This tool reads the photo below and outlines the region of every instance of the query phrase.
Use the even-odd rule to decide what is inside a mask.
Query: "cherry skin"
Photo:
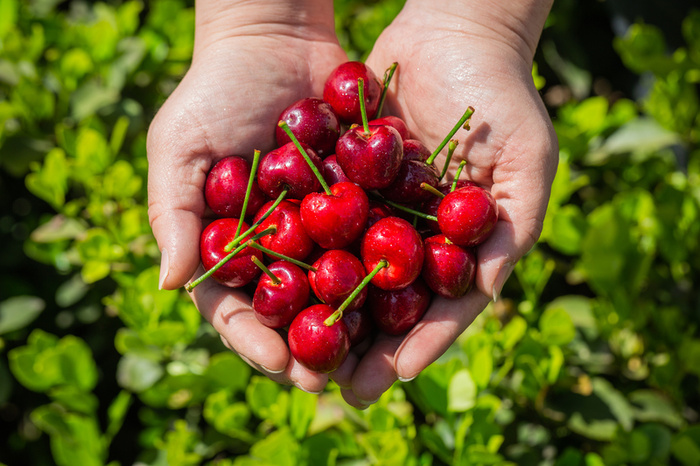
[[[467,294],[473,286],[477,267],[476,256],[472,248],[465,248],[452,243],[443,234],[428,237],[424,242],[425,258],[421,275],[430,289],[437,294],[448,299],[457,299]]]
[[[330,186],[331,195],[324,192],[312,193],[306,196],[302,201],[300,211],[302,223],[309,236],[324,249],[340,249],[348,246],[354,242],[363,232],[367,221],[369,208],[369,201],[365,192],[358,186],[351,182],[341,182]]]
[[[427,165],[424,161],[404,158],[401,164],[397,175],[394,181],[387,187],[379,190],[380,194],[385,198],[394,202],[410,206],[423,203],[436,195],[427,191],[421,187],[422,183],[435,187],[439,184],[439,174],[434,164]]]
[[[323,169],[322,173],[325,181],[328,185],[332,185],[336,183],[350,180],[345,174],[339,164],[338,164],[336,155],[334,154],[324,158],[322,163]]]
[[[355,347],[367,339],[372,333],[375,327],[369,310],[365,306],[354,309],[346,309],[343,313],[342,321],[345,323],[348,329],[351,347]]]
[[[423,213],[433,216],[437,216],[437,212],[442,199],[440,196],[434,195],[425,201],[421,210]],[[441,183],[435,188],[444,195],[451,193],[452,182],[448,183]],[[441,233],[437,222],[432,220],[426,220],[427,225],[432,232],[439,235]],[[468,186],[478,186],[474,182],[467,180],[458,180],[455,190]]]
[[[298,202],[284,199],[262,223],[254,230],[258,233],[271,227],[276,227],[276,232],[264,236],[258,240],[261,245],[275,252],[300,261],[304,261],[316,246],[307,233],[301,221],[300,206]],[[258,210],[253,220],[256,224],[275,202],[269,201]]]
[[[271,263],[268,267],[269,271],[280,281],[276,283],[269,275],[262,273],[253,295],[252,305],[256,318],[264,325],[271,328],[281,328],[289,325],[297,314],[307,306],[310,293],[309,283],[305,273],[299,266],[286,261],[281,260]]]
[[[304,98],[292,104],[283,111],[278,120],[284,120],[298,141],[306,144],[313,148],[317,155],[322,158],[334,153],[336,142],[340,135],[340,123],[330,104],[319,98]],[[292,141],[282,128],[277,126],[275,135],[278,146],[282,146]]]
[[[218,161],[207,175],[204,192],[207,204],[218,217],[234,217],[239,218],[242,210],[250,175],[251,167],[247,160],[238,156],[229,156]],[[248,201],[246,212],[246,217],[251,217],[265,201],[265,196],[258,186],[257,182],[253,182]]]
[[[431,155],[430,150],[420,141],[416,139],[404,139],[403,142],[404,159],[415,160],[425,162]]]
[[[301,364],[308,369],[320,373],[328,373],[334,371],[343,363],[347,356],[350,348],[350,342],[349,333],[346,325],[341,318],[328,327],[324,321],[334,313],[334,309],[326,304],[317,304],[304,309],[297,315],[289,326],[288,337],[290,351],[293,357]]]
[[[301,199],[309,193],[321,190],[321,184],[305,159],[294,144],[290,142],[266,154],[260,159],[257,179],[260,189],[270,198],[276,199],[284,189],[288,190],[287,198]],[[312,162],[318,169],[322,171],[322,161],[309,145],[301,144]]]
[[[397,176],[403,157],[403,150],[402,141],[398,131],[389,126],[370,126],[368,135],[361,126],[352,127],[341,136],[336,145],[336,154],[337,160],[348,178],[366,190],[380,189],[389,186]]]
[[[371,283],[384,290],[396,290],[407,286],[415,280],[420,274],[424,257],[424,249],[421,237],[414,227],[407,221],[398,217],[391,216],[379,220],[366,231],[361,243],[361,257],[367,273],[371,272],[383,260],[387,261],[388,265],[380,270],[373,278]]]
[[[437,214],[438,223],[440,230],[450,241],[461,246],[475,246],[484,242],[490,235],[494,229],[498,220],[498,207],[493,197],[487,190],[477,186],[468,186],[454,191],[446,195],[440,203]]]
[[[401,118],[391,115],[382,117],[378,118],[369,121],[369,125],[385,125],[390,126],[396,129],[399,133],[403,141],[410,139],[410,132],[405,122]]]
[[[337,249],[327,250],[312,266],[317,270],[308,271],[308,276],[310,287],[318,298],[325,303],[336,309],[349,297],[362,281],[366,275],[365,269],[362,263],[356,256],[345,250]],[[360,308],[364,303],[367,293],[366,286],[360,292],[344,310],[343,315],[348,311]]]
[[[369,119],[373,118],[378,108],[383,86],[372,69],[363,63],[356,61],[351,61],[340,65],[330,73],[324,85],[323,100],[329,103],[342,123],[349,124],[362,124],[362,119],[359,98],[359,90],[358,81],[361,77],[364,81],[364,96],[366,111]]]
[[[424,315],[431,302],[431,292],[421,277],[409,285],[398,290],[388,291],[374,286],[370,287],[367,300],[367,306],[378,329],[383,332],[390,335],[401,335],[406,333],[416,325]]]
[[[229,254],[224,248],[235,239],[239,219],[230,218],[220,218],[209,224],[203,231],[200,238],[200,254],[203,267],[208,270],[214,267],[218,262]],[[261,271],[251,260],[252,255],[262,260],[262,252],[249,246],[246,247],[217,270],[212,276],[216,281],[229,287],[238,288],[246,285],[258,277]],[[240,231],[245,231],[249,228],[244,222]]]

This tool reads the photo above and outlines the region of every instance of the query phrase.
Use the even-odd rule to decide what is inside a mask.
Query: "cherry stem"
[[[271,272],[267,266],[255,256],[251,256],[251,261],[257,265],[262,271],[264,273],[271,279],[274,285],[281,285],[281,280]]]
[[[388,261],[385,259],[381,259],[370,274],[366,275],[361,282],[338,308],[324,322],[325,326],[330,326],[342,318],[344,310],[346,309],[359,294],[371,281],[381,269],[388,266]]]
[[[450,162],[456,148],[459,143],[456,139],[450,139],[448,146],[448,152],[443,168],[438,180],[442,180],[446,174],[448,170]]]
[[[314,271],[318,270],[316,268],[308,264],[272,250],[258,243],[251,243],[250,246],[263,252],[269,255],[277,258],[291,263],[308,270]]]
[[[276,227],[270,227],[253,236],[245,243],[237,247],[213,266],[212,268],[208,270],[194,281],[186,285],[185,288],[189,293],[197,286],[216,272],[220,268],[236,255],[244,249],[252,245],[255,240],[272,233],[276,232]]]
[[[398,65],[398,62],[394,62],[385,72],[383,80],[383,87],[378,107],[376,116],[380,118],[383,107],[388,89],[389,85]]]
[[[235,235],[237,238],[240,234],[245,217],[249,200],[258,166],[261,152],[259,150],[255,150],[254,152],[251,170],[242,207],[239,223],[238,223]]]
[[[306,151],[302,146],[287,124],[284,120],[280,120],[278,124],[279,127],[282,128],[291,140],[297,149],[301,154],[320,183],[324,190],[327,195],[333,195],[328,185],[316,166],[311,160]]]
[[[445,194],[440,191],[433,186],[424,182],[420,184],[420,187],[424,190],[429,192],[441,198],[445,198]]]
[[[469,106],[461,118],[431,155],[426,161],[425,163],[429,165],[433,163],[435,159],[440,152],[449,141],[460,128],[469,129],[469,124],[468,122],[475,110],[472,106]]]
[[[417,216],[426,219],[426,220],[437,221],[437,217],[432,215],[427,214],[423,212],[418,211],[397,203],[384,199],[383,202],[397,209]]]
[[[456,170],[455,176],[450,189],[450,193],[456,190],[458,180],[464,167],[465,167],[467,162],[464,160],[462,160],[459,165],[457,171]]]
[[[261,224],[267,219],[286,196],[288,192],[288,189],[284,189],[278,196],[276,200],[260,218],[243,233],[235,236],[233,240],[224,247],[224,252],[230,252],[236,247]]]
[[[366,111],[366,107],[364,93],[364,79],[360,78],[358,80],[358,88],[359,102],[362,120],[364,133],[366,136],[370,134],[369,128],[368,117]]]

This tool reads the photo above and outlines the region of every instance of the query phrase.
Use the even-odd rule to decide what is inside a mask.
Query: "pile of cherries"
[[[378,117],[396,64],[387,70],[382,81],[362,62],[346,62],[334,70],[325,83],[323,98],[309,97],[294,103],[283,111],[274,130],[278,147],[261,157],[256,150],[252,162],[234,154],[217,162],[208,175],[205,187],[206,202],[217,218],[203,230],[200,242],[201,261],[207,272],[186,286],[189,292],[208,276],[225,285],[246,290],[252,298],[252,309],[261,323],[285,335],[293,358],[311,370],[325,373],[338,369],[353,346],[367,343],[378,332],[394,335],[405,334],[421,319],[435,294],[450,299],[462,298],[473,286],[476,270],[475,247],[485,241],[495,227],[498,217],[497,206],[489,191],[467,180],[458,180],[462,163],[452,183],[441,182],[457,143],[450,139],[461,127],[467,128],[473,109],[469,108],[441,145],[432,152],[411,136],[404,122],[396,116]],[[448,144],[446,165],[440,171],[434,164],[435,156]]]

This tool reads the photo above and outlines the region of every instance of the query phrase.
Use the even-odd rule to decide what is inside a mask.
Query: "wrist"
[[[409,14],[415,13],[424,19],[428,17],[432,25],[447,28],[454,32],[462,32],[470,35],[502,42],[518,52],[527,62],[531,61],[535,53],[543,27],[552,6],[553,0],[483,0],[479,2],[471,2],[464,0],[445,0],[438,2],[431,0],[407,0],[404,9]]]
[[[195,6],[195,38],[194,51],[196,56],[198,51],[220,40],[236,36],[253,35],[261,36],[269,35],[296,36],[313,40],[335,38],[335,30],[333,8],[333,0],[282,0],[278,1],[268,0],[198,0]]]

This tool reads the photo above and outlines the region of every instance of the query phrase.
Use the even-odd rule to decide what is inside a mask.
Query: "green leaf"
[[[687,466],[696,465],[700,464],[700,425],[694,425],[678,433],[673,437],[671,445],[671,451],[674,457],[684,465]]]
[[[76,139],[76,176],[82,180],[87,180],[94,176],[103,174],[112,162],[113,156],[108,143],[104,135],[95,129],[88,127],[81,127],[78,131]]]
[[[0,0],[0,40],[15,26],[17,19],[19,8],[19,2],[16,0]]]
[[[123,424],[133,399],[132,395],[123,389],[110,404],[107,411],[108,417],[108,425],[105,433],[108,443],[111,443],[111,439],[116,435],[121,428]]]
[[[577,205],[569,204],[557,209],[551,213],[551,231],[547,236],[547,242],[555,249],[563,253],[570,255],[574,255],[580,253],[581,249],[581,244],[587,228],[587,223],[584,215]]]
[[[261,419],[268,420],[278,426],[282,426],[286,424],[289,401],[289,394],[281,389],[280,385],[265,377],[257,376],[253,376],[246,390],[246,399],[252,412]]]
[[[212,355],[210,359],[204,375],[207,379],[213,390],[227,389],[235,393],[244,391],[248,385],[252,371],[249,365],[234,353],[227,352],[223,352]]]
[[[41,298],[33,296],[15,296],[0,302],[0,335],[6,334],[23,328],[27,326],[37,318],[45,308],[45,303]]]
[[[565,309],[558,307],[553,307],[550,303],[547,307],[540,318],[539,327],[543,343],[554,346],[564,346],[573,340],[576,333],[575,328],[570,316]]]
[[[604,379],[597,377],[592,380],[593,391],[602,401],[606,403],[610,410],[625,431],[630,431],[634,424],[634,410],[625,396],[616,389],[611,383]]]
[[[68,187],[68,179],[69,169],[65,154],[61,149],[55,148],[48,152],[44,160],[43,165],[32,164],[32,173],[28,174],[25,179],[26,186],[33,194],[47,202],[57,209],[63,206]]]
[[[96,396],[91,393],[87,393],[73,385],[60,385],[50,389],[48,393],[52,399],[71,411],[88,415],[94,414],[98,408],[99,402]]]
[[[272,433],[253,445],[250,450],[250,456],[260,462],[255,464],[266,464],[278,466],[295,466],[301,463],[301,447],[287,427]]]
[[[317,395],[310,394],[298,389],[292,388],[290,392],[289,424],[291,431],[296,439],[301,440],[307,435],[308,429],[316,413]]]
[[[257,440],[247,428],[248,424],[251,418],[251,412],[246,403],[235,401],[230,390],[223,389],[209,394],[205,400],[203,414],[205,419],[218,431],[233,438],[237,438],[251,444]]]
[[[634,404],[634,414],[636,419],[641,422],[661,422],[673,428],[678,429],[684,424],[684,420],[682,416],[669,400],[661,394],[653,390],[641,389],[630,393],[628,397],[630,402]]]
[[[120,386],[137,393],[143,392],[154,385],[164,374],[164,370],[158,361],[148,357],[132,353],[128,353],[119,360],[117,368],[117,380]]]
[[[470,372],[467,368],[456,372],[450,380],[447,393],[448,401],[448,410],[452,412],[464,412],[474,407],[478,390]]]

